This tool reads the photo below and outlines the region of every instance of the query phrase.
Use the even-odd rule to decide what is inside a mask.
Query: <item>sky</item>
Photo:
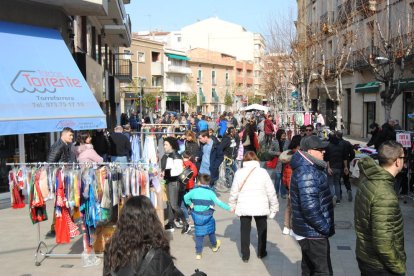
[[[160,0],[156,1],[140,0],[131,0],[131,4],[125,5],[127,13],[130,15],[132,26],[132,32],[145,31],[175,31],[179,30],[183,27],[211,17],[217,17],[222,20],[237,24],[242,26],[248,31],[256,33],[266,34],[267,25],[276,17],[282,15],[286,15],[293,12],[296,19],[296,0],[220,0],[206,0],[202,1],[192,0],[178,0],[172,1]]]

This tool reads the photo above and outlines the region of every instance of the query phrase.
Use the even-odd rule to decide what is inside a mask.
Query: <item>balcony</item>
[[[161,62],[152,62],[151,65],[151,75],[156,76],[163,76],[163,63]]]
[[[71,15],[84,16],[103,16],[107,15],[108,11],[108,0],[75,0],[67,1],[45,0],[30,0],[33,2],[42,3],[48,5],[58,6],[63,8],[67,14]]]
[[[166,70],[166,73],[186,74],[191,74],[192,72],[191,68],[182,66],[170,65],[169,65]]]
[[[192,92],[192,90],[189,84],[177,84],[171,81],[166,81],[164,87],[164,91],[169,92],[177,92],[188,93]]]
[[[130,59],[127,59],[121,58],[122,54],[116,54],[114,57],[114,76],[120,80],[120,82],[128,82],[126,83],[132,82],[132,63]]]
[[[342,4],[338,6],[338,15],[336,19],[338,23],[345,24],[347,23],[350,18],[352,11],[352,1],[348,0]]]
[[[108,7],[108,12],[106,16],[98,16],[97,19],[103,26],[105,37],[113,46],[120,46],[129,47],[131,43],[131,23],[129,15],[126,13],[124,4],[122,0],[110,0]]]
[[[320,17],[320,29],[323,33],[328,34],[330,34],[332,30],[331,26],[333,25],[335,21],[334,16],[334,12],[332,11],[328,12],[327,12]]]

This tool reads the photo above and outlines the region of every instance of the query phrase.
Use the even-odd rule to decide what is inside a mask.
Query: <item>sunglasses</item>
[[[321,152],[325,152],[325,149],[321,148],[316,148],[318,149],[311,149],[313,150]]]
[[[306,131],[310,132],[314,130],[311,129],[306,129]]]

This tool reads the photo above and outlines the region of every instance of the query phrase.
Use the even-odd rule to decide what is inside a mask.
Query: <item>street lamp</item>
[[[140,93],[140,121],[142,122],[143,117],[142,108],[142,100],[144,93],[144,85],[146,81],[146,78],[144,77],[140,77],[140,84],[141,88]]]

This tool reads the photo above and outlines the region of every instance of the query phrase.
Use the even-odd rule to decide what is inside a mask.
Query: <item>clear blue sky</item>
[[[157,1],[139,0],[131,0],[131,4],[126,4],[126,10],[131,18],[133,32],[153,30],[166,31],[174,31],[179,30],[183,27],[204,19],[215,16],[223,20],[228,21],[242,26],[248,31],[261,33],[266,36],[266,25],[280,14],[285,15],[292,12],[295,14],[294,18],[296,18],[296,0],[250,0],[246,1],[234,0],[213,0],[207,1],[181,0],[171,1],[161,0]]]

